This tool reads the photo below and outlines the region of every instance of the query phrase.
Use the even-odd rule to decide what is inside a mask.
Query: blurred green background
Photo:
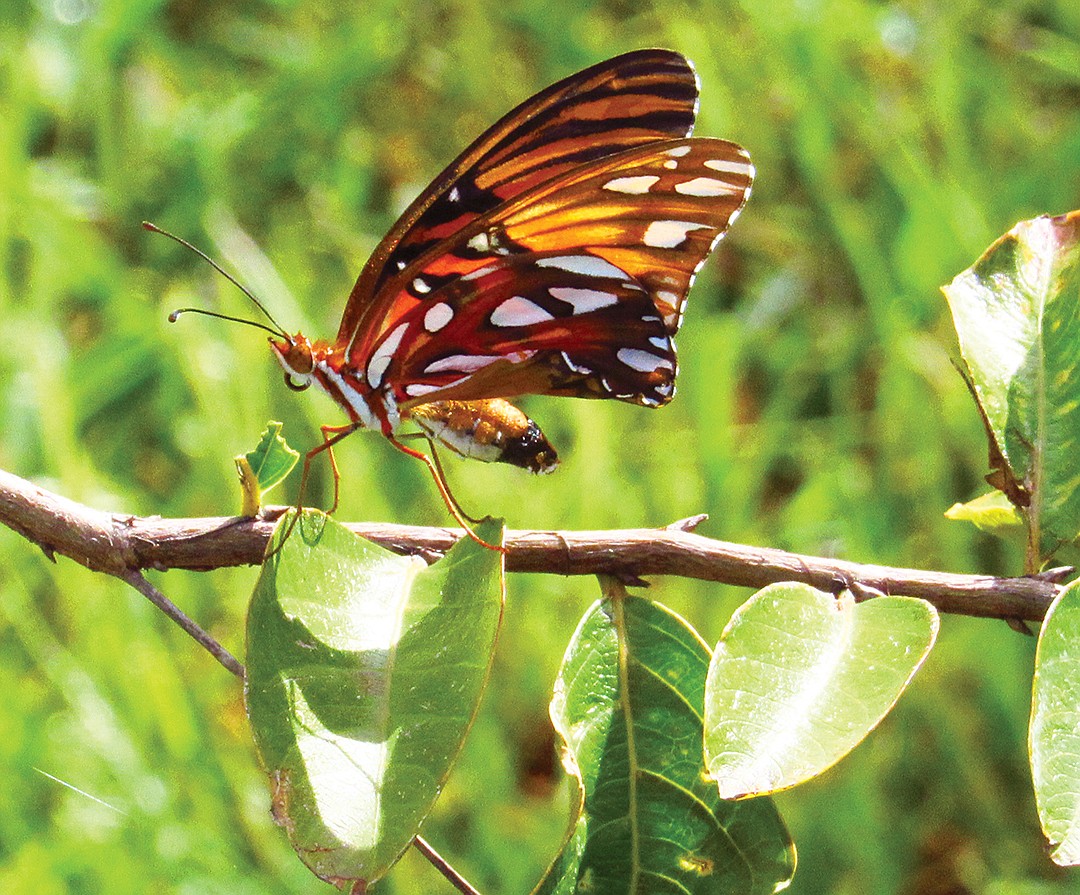
[[[537,399],[526,402],[565,458],[557,475],[535,480],[512,469],[449,461],[452,486],[467,508],[506,516],[512,528],[656,527],[704,511],[703,535],[867,562],[993,573],[1019,573],[1020,556],[941,514],[951,503],[981,494],[987,454],[978,416],[950,361],[957,351],[939,288],[1019,219],[1080,207],[1080,7],[1074,2],[794,2],[474,2],[112,2],[108,0],[6,0],[0,10],[0,467],[98,508],[139,514],[228,515],[240,507],[231,457],[253,446],[267,419],[282,419],[295,446],[317,444],[317,425],[343,419],[327,397],[288,392],[261,335],[247,328],[191,317],[168,326],[168,311],[187,303],[250,316],[245,300],[193,256],[138,227],[147,218],[194,241],[233,269],[290,329],[330,338],[361,263],[410,198],[482,129],[527,95],[590,63],[639,46],[668,46],[692,57],[704,82],[698,133],[733,138],[750,149],[759,173],[751,203],[694,287],[682,336],[679,397],[659,413],[612,402]],[[267,788],[255,761],[237,683],[126,586],[62,560],[53,565],[31,544],[0,530],[0,893],[291,893],[327,891],[294,858],[269,816]],[[939,645],[894,714],[839,768],[778,800],[800,850],[793,893],[1050,893],[1080,891],[1080,874],[1056,870],[1045,855],[1029,785],[1024,742],[1034,642],[994,622],[946,617]],[[545,710],[564,645],[598,589],[591,581],[514,575],[493,683],[463,758],[425,835],[487,894],[527,892],[557,849],[568,800]],[[425,471],[371,435],[342,444],[342,519],[446,524],[446,513]],[[155,583],[238,654],[254,568],[154,575]],[[745,590],[658,579],[648,593],[686,615],[712,643]],[[410,853],[379,889],[388,892],[450,891],[422,860]],[[322,465],[309,497],[328,503],[329,482]]]

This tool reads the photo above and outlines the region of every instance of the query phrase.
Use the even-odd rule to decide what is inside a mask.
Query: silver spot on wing
[[[555,256],[539,259],[535,262],[538,267],[553,268],[588,276],[609,278],[613,277],[625,280],[628,275],[619,268],[603,259],[593,255],[569,255],[565,256]]]
[[[368,382],[371,388],[376,390],[380,385],[384,374],[408,327],[408,323],[402,323],[391,332],[380,344],[370,359],[366,371]]]
[[[521,296],[514,296],[500,303],[490,314],[489,320],[492,325],[499,327],[522,327],[544,322],[554,319],[553,315],[534,302]]]
[[[615,178],[603,184],[602,189],[625,194],[636,195],[646,194],[659,180],[659,176],[653,175],[639,175]]]
[[[671,362],[667,359],[637,348],[620,348],[616,355],[619,360],[635,371],[646,373],[651,373],[661,369],[673,370]]]
[[[572,306],[574,315],[588,313],[606,307],[617,304],[619,300],[616,294],[604,291],[572,287],[552,287],[548,291],[551,296]]]
[[[424,327],[429,333],[433,333],[437,332],[443,328],[453,319],[454,313],[453,309],[449,305],[444,302],[438,302],[428,309],[424,317]]]
[[[676,248],[684,242],[691,231],[702,229],[711,229],[708,225],[684,221],[664,220],[650,222],[643,237],[644,245],[655,248]]]
[[[712,197],[742,193],[743,189],[721,180],[705,177],[699,177],[692,180],[677,184],[674,188],[676,193],[697,197]]]

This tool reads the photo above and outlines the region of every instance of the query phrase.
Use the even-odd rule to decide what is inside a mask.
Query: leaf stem
[[[140,571],[132,569],[119,576],[141,593],[207,651],[227,670],[243,681],[245,673],[243,665],[225,648],[142,575]]]
[[[480,895],[480,891],[475,888],[459,873],[421,836],[417,835],[413,843],[416,848],[457,890],[465,895]]]

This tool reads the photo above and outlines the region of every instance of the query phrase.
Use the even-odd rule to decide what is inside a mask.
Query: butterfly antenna
[[[174,310],[169,314],[168,319],[170,323],[175,323],[180,315],[188,313],[194,313],[251,326],[264,330],[278,337],[282,337],[283,333],[260,322],[194,307],[187,307]]]
[[[181,309],[170,314],[170,322],[174,322],[180,313],[195,312],[228,320],[258,326],[279,336],[288,337],[285,331],[257,297],[233,276],[204,252],[186,240],[147,221],[143,221],[142,225],[145,230],[165,236],[199,256],[237,288],[256,306],[273,325],[274,329],[254,322],[198,309],[190,308]]]

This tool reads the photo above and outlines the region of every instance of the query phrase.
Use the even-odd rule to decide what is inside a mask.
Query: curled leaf
[[[261,501],[261,496],[286,478],[298,461],[300,453],[288,445],[281,433],[283,426],[281,422],[269,421],[256,447],[245,454],[235,458],[244,496],[243,515],[252,516],[257,514]]]
[[[1017,540],[1023,544],[1025,532],[1024,520],[1020,512],[1002,491],[993,491],[965,503],[956,503],[943,514],[950,520],[970,522],[980,530],[1009,541]]]
[[[990,247],[970,269],[960,274],[943,290],[952,312],[969,383],[988,432],[992,470],[988,480],[1018,507],[1024,507],[1029,534],[1029,572],[1037,569],[1062,545],[1073,541],[1080,530],[1080,477],[1076,472],[1076,453],[1080,440],[1080,211],[1057,217],[1045,216],[1020,223]]]
[[[464,538],[432,567],[417,557],[400,557],[361,539],[320,512],[306,511],[287,537],[289,513],[278,526],[251,601],[247,627],[246,704],[260,758],[272,781],[274,817],[284,827],[297,854],[320,878],[337,883],[378,880],[409,845],[439,793],[469,729],[487,680],[502,608],[502,555]],[[477,526],[478,534],[490,542],[501,542],[502,523],[488,521]]]

